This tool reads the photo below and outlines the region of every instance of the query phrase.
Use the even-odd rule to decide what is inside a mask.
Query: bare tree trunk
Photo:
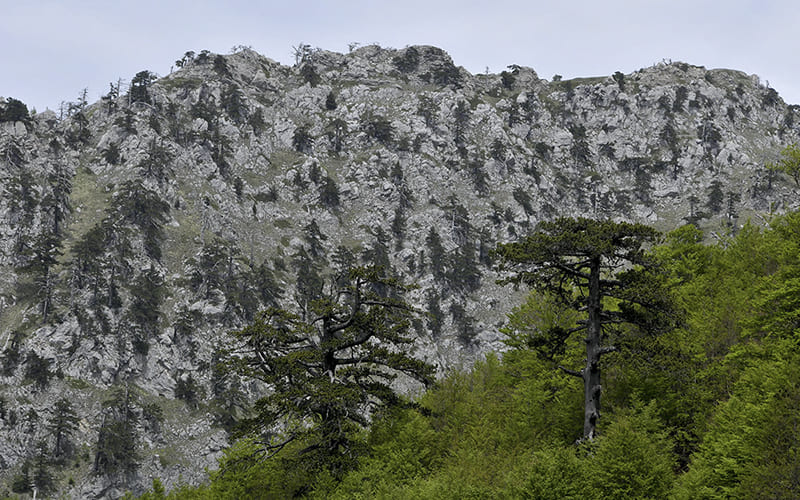
[[[600,263],[600,258],[593,258],[590,267],[590,273],[588,303],[588,320],[586,334],[586,364],[582,374],[584,382],[584,392],[585,396],[584,409],[584,430],[583,439],[592,441],[595,437],[597,424],[600,417],[601,375],[599,363],[602,352],[601,337],[602,328],[601,321]]]

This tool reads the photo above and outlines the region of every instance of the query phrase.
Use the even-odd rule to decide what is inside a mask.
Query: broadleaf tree
[[[409,287],[394,278],[386,277],[378,267],[355,267],[335,279],[299,312],[278,308],[268,308],[250,325],[233,334],[240,343],[237,360],[233,364],[241,373],[262,381],[271,387],[271,391],[255,403],[253,415],[240,421],[240,433],[258,438],[264,456],[274,456],[291,443],[293,448],[301,447],[299,454],[306,464],[316,464],[336,477],[347,470],[358,454],[356,432],[369,424],[369,416],[380,408],[405,404],[391,384],[401,373],[426,385],[432,382],[434,370],[429,364],[412,356],[409,346],[414,340],[408,333],[414,310],[402,297]]]
[[[553,343],[564,343],[571,335],[585,334],[585,366],[579,370],[557,365],[563,372],[581,378],[584,384],[584,417],[583,440],[595,439],[600,414],[601,380],[601,357],[619,350],[613,342],[614,332],[621,325],[627,323],[636,325],[643,330],[654,333],[668,326],[674,316],[657,264],[644,249],[660,237],[657,231],[645,225],[580,218],[561,218],[553,221],[540,223],[534,233],[520,241],[498,245],[495,251],[500,272],[508,275],[501,283],[522,283],[556,298],[561,304],[581,312],[585,316],[570,328],[555,327],[539,333],[542,338],[533,340],[532,346],[548,346],[552,356]]]
[[[800,187],[800,147],[795,143],[787,145],[782,151],[780,159],[776,162],[767,164],[767,168],[770,170],[783,172],[792,177],[798,187]]]

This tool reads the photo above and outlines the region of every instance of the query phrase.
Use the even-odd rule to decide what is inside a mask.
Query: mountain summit
[[[567,214],[641,222],[666,230],[689,221],[718,235],[736,231],[745,220],[798,207],[796,185],[766,166],[799,137],[800,111],[754,77],[737,71],[666,62],[626,75],[546,81],[529,68],[513,65],[499,75],[470,75],[438,47],[414,46],[399,50],[369,46],[341,54],[300,46],[295,66],[283,66],[246,48],[229,55],[187,52],[177,63],[180,69],[162,79],[146,70],[113,85],[100,102],[68,102],[61,117],[50,111],[31,116],[24,104],[10,97],[0,104],[0,267],[0,474],[8,487],[26,488],[40,453],[53,457],[49,487],[75,497],[114,497],[126,489],[141,490],[150,479],[198,481],[205,466],[214,466],[243,402],[262,388],[233,377],[222,368],[231,332],[250,322],[260,309],[279,304],[298,307],[339,270],[358,263],[382,265],[420,286],[408,298],[427,314],[414,321],[419,355],[442,369],[459,366],[503,345],[498,328],[521,297],[496,285],[489,249],[526,234],[539,222]]]

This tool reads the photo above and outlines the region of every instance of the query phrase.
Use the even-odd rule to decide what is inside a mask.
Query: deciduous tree
[[[795,143],[793,143],[784,148],[781,153],[781,157],[777,162],[766,165],[771,170],[779,171],[785,173],[792,177],[798,187],[800,187],[800,147]]]

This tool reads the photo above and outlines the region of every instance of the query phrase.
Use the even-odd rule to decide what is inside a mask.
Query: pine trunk
[[[583,373],[585,399],[584,406],[584,439],[592,441],[595,437],[597,424],[600,417],[600,402],[601,390],[599,361],[601,356],[601,314],[600,267],[600,258],[594,258],[590,265],[590,273],[588,303],[588,318],[586,342],[586,363]]]

